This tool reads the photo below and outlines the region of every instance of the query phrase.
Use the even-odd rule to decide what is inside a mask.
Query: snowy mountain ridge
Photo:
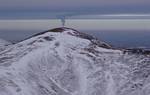
[[[93,37],[86,34],[81,33],[73,29],[63,27],[46,31],[35,35],[23,41],[13,45],[4,50],[0,54],[0,95],[149,95],[150,85],[150,55],[135,54],[131,54],[125,53],[121,50],[113,49],[111,46],[104,42],[99,41]]]

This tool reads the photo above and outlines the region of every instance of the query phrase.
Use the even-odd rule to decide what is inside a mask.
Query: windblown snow
[[[94,38],[90,36],[68,28],[59,28],[40,33],[35,35],[28,39],[13,45],[0,52],[0,95],[150,95],[150,55],[135,54],[131,54],[125,53],[121,50],[113,49],[109,45]]]

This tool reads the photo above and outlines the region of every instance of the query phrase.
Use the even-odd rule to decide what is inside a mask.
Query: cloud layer
[[[59,10],[57,11],[66,10],[80,10],[88,8],[91,9],[89,8],[102,8],[115,7],[119,6],[117,7],[127,7],[125,8],[130,7],[137,8],[137,10],[139,10],[138,6],[139,7],[143,8],[147,6],[147,8],[150,4],[150,1],[148,0],[0,0],[0,10],[47,10],[54,11]],[[100,9],[96,9],[98,10]]]
[[[57,16],[67,15],[72,16],[77,15],[96,14],[126,14],[130,13],[135,14],[149,14],[150,12],[150,0],[0,0],[0,19],[34,19],[47,18],[45,19],[54,18],[58,18]]]

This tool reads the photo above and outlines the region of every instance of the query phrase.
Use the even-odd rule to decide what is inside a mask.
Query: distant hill
[[[0,39],[0,51],[4,50],[6,46],[10,45],[12,43],[3,39]]]

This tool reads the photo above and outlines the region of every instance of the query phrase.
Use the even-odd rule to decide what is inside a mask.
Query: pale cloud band
[[[85,30],[85,29],[88,30],[150,30],[150,19],[118,19],[89,19],[91,20],[85,19],[74,19],[76,20],[68,19],[70,20],[66,20],[66,25],[67,27],[71,27],[76,29]],[[44,20],[0,20],[0,29],[3,30],[35,30],[33,29],[41,30],[45,30],[57,27],[61,27],[61,21],[56,19],[51,20],[47,20],[48,19]]]

